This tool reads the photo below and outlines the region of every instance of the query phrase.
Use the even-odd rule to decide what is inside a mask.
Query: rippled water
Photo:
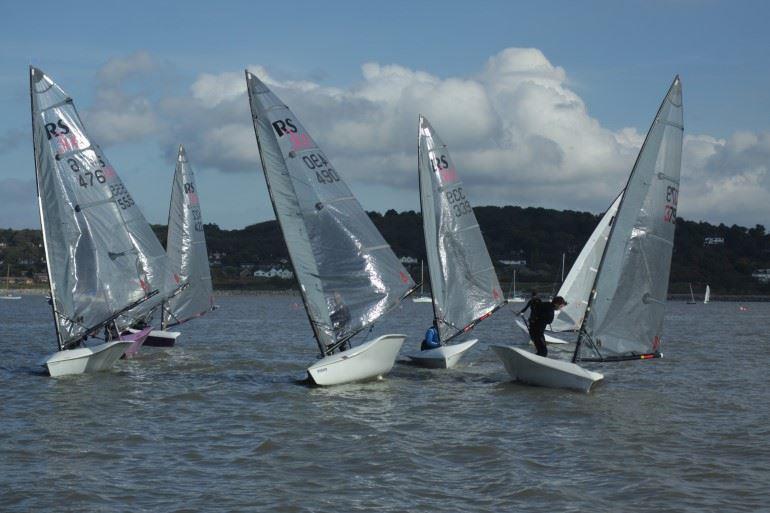
[[[316,350],[298,296],[218,297],[221,310],[182,327],[183,335],[174,349],[145,348],[136,360],[119,362],[113,371],[59,379],[43,376],[35,363],[55,347],[50,312],[42,296],[0,302],[0,511],[277,511],[288,512],[411,511],[757,511],[770,503],[770,304],[749,304],[749,311],[739,312],[737,303],[669,304],[663,360],[601,365],[607,379],[589,395],[513,384],[487,344],[526,341],[513,326],[510,306],[479,326],[475,332],[481,341],[458,370],[427,370],[400,363],[384,381],[330,388],[310,388],[301,382]],[[431,305],[407,302],[374,331],[409,334],[403,353],[416,347],[431,316]]]

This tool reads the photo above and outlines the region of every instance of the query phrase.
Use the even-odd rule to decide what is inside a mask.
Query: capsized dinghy
[[[608,237],[579,333],[572,363],[643,360],[661,357],[660,348],[676,220],[680,176],[683,130],[681,84],[677,76],[659,109],[632,170]],[[496,350],[512,379],[521,381],[523,375],[527,383],[552,387],[564,387],[560,380],[555,378],[553,360],[521,355],[522,350],[512,351]]]
[[[452,368],[478,340],[473,340],[457,344],[448,344],[458,337],[471,331],[478,323],[487,318],[506,303],[478,223],[447,147],[424,116],[420,116],[418,130],[418,171],[423,224],[434,317],[442,347],[413,353],[407,355],[416,363],[430,367]]]
[[[100,371],[110,368],[131,343],[127,341],[111,340],[106,326],[112,327],[123,314],[153,300],[158,293],[159,279],[147,265],[162,248],[153,248],[141,223],[146,224],[131,196],[101,150],[88,136],[73,101],[53,80],[38,69],[30,66],[30,87],[33,141],[38,201],[50,290],[50,298],[59,351],[40,362],[52,376]],[[99,343],[88,345],[106,332],[108,336]]]
[[[378,378],[390,371],[405,335],[385,335],[350,348],[351,339],[401,303],[417,286],[325,155],[289,108],[256,76],[246,70],[247,89],[262,166],[275,213],[283,234],[308,317],[322,358],[308,369],[309,378],[318,385],[333,385]]]

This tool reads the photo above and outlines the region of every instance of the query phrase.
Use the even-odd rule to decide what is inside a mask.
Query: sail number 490
[[[472,208],[469,203],[464,194],[462,187],[456,187],[456,188],[448,190],[445,193],[446,198],[452,209],[455,216],[460,217],[469,213],[472,213]]]
[[[330,184],[341,180],[334,169],[330,167],[328,162],[321,153],[310,153],[303,156],[302,160],[309,169],[314,171],[318,182],[322,184]]]

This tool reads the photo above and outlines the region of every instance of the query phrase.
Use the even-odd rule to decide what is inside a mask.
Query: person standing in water
[[[546,302],[539,301],[533,306],[533,310],[529,322],[529,331],[530,337],[536,348],[537,355],[547,357],[548,352],[544,333],[547,326],[553,321],[555,312],[564,307],[567,303],[562,296],[555,296],[552,301]]]

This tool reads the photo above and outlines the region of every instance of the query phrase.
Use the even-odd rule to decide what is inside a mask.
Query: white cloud
[[[395,64],[363,63],[360,80],[346,87],[331,87],[309,80],[281,80],[259,64],[248,67],[274,90],[293,110],[355,190],[357,184],[389,187],[393,195],[413,194],[416,207],[416,127],[418,114],[426,115],[448,145],[474,204],[515,204],[601,211],[625,183],[648,126],[609,130],[591,116],[585,102],[570,88],[566,70],[552,64],[540,50],[532,48],[508,48],[489,58],[474,74],[444,77]],[[158,139],[170,161],[174,158],[177,144],[182,141],[195,157],[195,166],[228,172],[254,172],[260,168],[242,70],[200,74],[181,94],[156,96],[126,85],[159,72],[160,64],[147,53],[139,53],[107,63],[100,73],[99,87],[89,122],[105,144],[153,137]],[[680,213],[686,217],[754,223],[770,215],[768,164],[770,157],[770,135],[739,132],[724,140],[705,134],[685,136]],[[373,204],[362,201],[367,208],[382,209],[389,201],[380,193]],[[661,77],[661,98],[670,77]],[[650,119],[658,105],[648,105]]]

